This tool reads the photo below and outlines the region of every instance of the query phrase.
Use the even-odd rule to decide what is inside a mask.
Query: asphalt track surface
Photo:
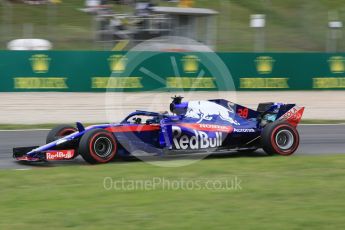
[[[300,125],[298,129],[300,134],[301,140],[300,146],[295,155],[306,155],[335,154],[345,154],[345,124],[339,125]],[[17,163],[12,157],[12,148],[17,147],[32,146],[44,144],[48,130],[18,130],[16,131],[0,131],[0,169],[8,168],[17,169],[28,169],[32,167],[42,167],[42,165],[30,166]],[[59,163],[55,163],[43,164],[44,167],[50,167],[68,165],[75,165],[86,164],[79,156],[77,159],[70,161]],[[237,157],[248,157],[249,153],[245,153],[239,156],[237,152]],[[225,155],[231,157],[234,155],[230,153]],[[263,154],[259,151],[258,155]]]

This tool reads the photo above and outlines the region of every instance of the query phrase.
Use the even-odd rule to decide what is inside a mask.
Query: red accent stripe
[[[226,126],[210,124],[201,124],[183,123],[179,123],[181,124],[177,124],[177,125],[192,129],[197,130],[204,131],[221,132],[232,133],[233,131],[233,127],[231,126]]]
[[[279,120],[284,120],[286,121],[293,126],[296,127],[300,121],[301,121],[302,117],[305,107],[301,107],[296,109],[296,107],[294,107],[284,114]]]
[[[32,162],[36,161],[40,161],[40,159],[39,158],[35,158],[27,156],[23,156],[19,157],[16,157],[16,160],[21,161],[34,161]]]
[[[123,126],[117,126],[105,128],[105,130],[107,130],[111,132],[138,132],[149,131],[153,131],[160,130],[160,125],[125,125]]]
[[[304,110],[304,107],[303,107],[297,111],[296,114],[295,114],[287,119],[287,122],[296,127],[301,120]]]

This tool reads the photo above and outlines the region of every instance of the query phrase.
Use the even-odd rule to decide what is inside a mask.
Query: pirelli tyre
[[[299,145],[300,139],[297,129],[293,126],[285,122],[274,122],[265,126],[265,127],[261,135],[262,146],[265,152],[269,155],[279,154],[280,155],[287,156],[293,154],[297,149]]]
[[[83,158],[87,162],[92,164],[103,163],[108,163],[114,159],[117,152],[117,144],[116,140],[114,136],[111,132],[101,129],[95,129],[85,133],[82,137],[79,143],[79,153]]]
[[[78,130],[74,127],[70,125],[62,124],[63,125],[59,125],[50,130],[46,138],[46,143],[49,143],[63,137],[73,133],[77,131]]]

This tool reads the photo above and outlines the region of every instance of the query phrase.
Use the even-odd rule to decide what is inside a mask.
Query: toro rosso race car
[[[107,163],[117,157],[135,156],[138,151],[153,155],[180,154],[203,152],[238,151],[252,152],[260,148],[270,155],[277,154],[286,156],[294,153],[298,147],[300,138],[296,128],[301,119],[304,109],[293,104],[273,103],[260,103],[256,111],[244,106],[222,99],[183,102],[181,97],[173,97],[170,106],[171,114],[142,111],[136,111],[128,115],[124,120],[117,124],[107,124],[93,125],[85,128],[81,123],[77,122],[75,127],[68,125],[60,125],[52,129],[47,136],[45,146],[13,148],[13,157],[20,161],[28,161],[33,162],[40,161],[69,160],[81,155],[86,162],[93,163]]]

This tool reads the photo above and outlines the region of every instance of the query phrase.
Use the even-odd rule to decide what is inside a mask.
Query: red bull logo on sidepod
[[[214,132],[215,136],[216,137],[209,137],[209,136],[206,132],[193,130],[194,134],[194,135],[190,136],[183,134],[181,128],[177,126],[172,126],[173,138],[173,144],[176,149],[192,149],[194,150],[199,149],[203,149],[208,148],[217,147],[222,145],[222,132]]]

